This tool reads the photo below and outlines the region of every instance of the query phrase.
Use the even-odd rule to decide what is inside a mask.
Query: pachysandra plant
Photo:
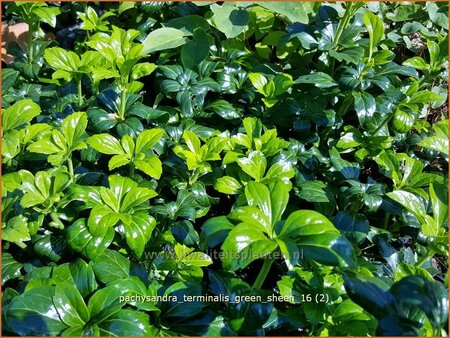
[[[234,2],[142,2],[9,2],[2,4],[7,59],[2,68],[2,333],[6,336],[448,336],[448,6],[446,2]],[[15,39],[16,28],[28,27],[28,31]]]

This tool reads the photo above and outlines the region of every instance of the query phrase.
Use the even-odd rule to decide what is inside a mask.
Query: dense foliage
[[[9,43],[8,51],[16,59],[2,70],[2,296],[3,335],[151,335],[445,335],[448,322],[448,120],[447,99],[448,9],[446,3],[305,3],[189,2],[55,3],[2,3],[6,23],[27,22],[30,34],[26,44]],[[44,39],[45,33],[52,33],[57,39]]]

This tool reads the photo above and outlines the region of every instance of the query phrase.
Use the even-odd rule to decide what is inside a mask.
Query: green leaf
[[[381,18],[374,14],[370,12],[366,12],[363,16],[363,21],[369,34],[370,42],[370,58],[373,52],[378,44],[382,40],[384,32],[384,24]]]
[[[86,113],[82,112],[77,112],[79,113],[74,113],[65,118],[62,124],[62,132],[66,139],[66,141],[70,149],[80,149],[80,143],[85,132],[86,127],[88,122]]]
[[[328,233],[340,233],[329,220],[323,215],[315,211],[309,210],[299,210],[290,214],[282,228],[279,233],[279,237],[284,238],[295,238],[305,236],[316,235]]]
[[[102,335],[109,336],[154,336],[155,328],[152,327],[149,322],[149,318],[148,314],[129,309],[122,309],[107,319],[101,322],[99,325]]]
[[[108,165],[108,169],[111,171],[122,166],[126,165],[130,163],[130,159],[128,156],[124,155],[115,155],[109,160]]]
[[[124,303],[120,302],[119,300],[122,293],[122,290],[113,284],[101,289],[96,291],[93,296],[89,300],[88,305],[88,309],[91,316],[90,322],[93,324],[102,322],[116,313],[120,311]]]
[[[446,323],[448,316],[448,294],[447,290],[442,283],[431,281],[419,276],[407,276],[393,285],[390,290],[403,310],[406,314],[409,309],[412,314],[416,309],[424,312],[435,328],[439,328]]]
[[[146,174],[153,178],[158,179],[161,177],[162,171],[162,164],[159,158],[155,156],[149,156],[151,157],[147,157],[143,160],[135,160],[134,163],[137,168],[142,171]]]
[[[326,189],[327,187],[325,183],[321,181],[303,181],[298,183],[299,188],[301,189],[297,194],[300,198],[304,199],[309,202],[324,203],[331,202],[330,196]]]
[[[239,193],[242,187],[242,185],[234,178],[230,176],[225,176],[218,178],[214,186],[214,187],[217,191],[222,193],[234,195]]]
[[[11,68],[6,68],[2,69],[2,93],[6,94],[9,89],[13,86],[17,79],[19,75],[19,72]]]
[[[338,170],[342,175],[346,179],[353,179],[357,180],[360,174],[360,170],[358,164],[348,162],[348,161],[342,159],[339,153],[336,148],[333,147],[329,152],[331,161],[336,170]]]
[[[28,219],[21,215],[19,215],[7,220],[6,227],[2,229],[2,240],[8,241],[16,244],[22,248],[22,249],[26,248],[26,244],[23,242],[31,240],[31,238],[27,224]]]
[[[34,9],[33,13],[38,17],[39,17],[40,21],[44,22],[48,24],[52,27],[56,27],[56,16],[60,14],[62,10],[58,7],[51,6],[53,7],[42,7]]]
[[[206,107],[205,106],[205,111],[211,111],[216,114],[225,119],[226,120],[233,120],[238,119],[242,117],[242,114],[241,109],[237,108],[229,102],[224,100],[219,100],[215,101],[211,104]]]
[[[270,217],[267,215],[260,209],[255,206],[244,206],[232,210],[228,218],[235,219],[240,220],[240,221],[252,226],[256,229],[265,233],[270,234],[271,232],[271,224]]]
[[[221,7],[217,4],[210,5],[210,8],[214,15],[212,18],[213,21],[218,30],[225,34],[228,39],[233,38],[237,36],[241,33],[246,30],[249,20],[249,14],[246,10],[240,9],[233,4],[224,2]]]
[[[71,225],[68,229],[67,236],[68,242],[72,248],[76,251],[80,253],[85,257],[90,259],[94,259],[103,252],[110,245],[113,240],[115,232],[113,228],[107,228],[103,234],[96,236],[92,235],[85,223],[85,219],[79,219]]]
[[[403,65],[412,67],[423,71],[424,70],[428,69],[429,67],[423,58],[419,57],[412,57],[403,62]]]
[[[155,70],[157,69],[157,65],[147,62],[143,62],[145,63],[140,63],[136,65],[132,68],[131,77],[134,80],[136,80],[149,75]]]
[[[3,110],[2,115],[2,130],[4,135],[9,131],[16,128],[26,124],[29,124],[34,117],[38,116],[41,112],[41,108],[35,103],[29,99],[24,99]]]
[[[352,94],[354,98],[354,107],[358,117],[361,126],[363,126],[373,118],[376,108],[376,102],[374,97],[370,94],[366,92],[357,92],[353,91]]]
[[[245,188],[245,195],[249,206],[255,206],[259,208],[267,218],[267,221],[263,222],[269,227],[265,229],[269,234],[271,231],[271,224],[275,223],[272,219],[271,198],[269,190],[264,184],[254,182],[250,181]]]
[[[412,193],[406,191],[400,190],[395,190],[386,194],[395,201],[399,203],[403,206],[420,220],[423,222],[424,216],[426,214],[426,210],[424,205],[421,200],[417,196]]]
[[[189,130],[185,130],[183,133],[183,138],[190,151],[197,156],[200,155],[200,140],[197,135],[193,132]]]
[[[429,192],[433,213],[433,218],[435,219],[438,226],[444,226],[445,222],[448,221],[448,191],[444,185],[433,182],[429,187]]]
[[[235,271],[241,268],[243,264],[248,264],[252,261],[261,257],[257,255],[249,255],[246,253],[242,253],[242,251],[253,243],[260,241],[266,241],[267,239],[263,232],[252,226],[242,222],[229,232],[221,248],[223,252],[222,261],[225,269],[230,269],[231,271]]]
[[[22,264],[16,261],[12,255],[8,252],[3,252],[2,255],[2,285],[3,285],[9,280],[19,278],[21,275],[21,270],[23,266]]]
[[[273,82],[275,89],[275,91],[273,95],[267,95],[270,97],[275,97],[280,95],[288,91],[288,90],[293,84],[294,83],[291,75],[287,74],[277,74],[270,82],[274,81]]]
[[[100,152],[105,154],[112,155],[126,155],[126,153],[122,147],[120,143],[116,138],[109,134],[99,134],[89,137],[87,142],[91,147]]]
[[[325,73],[321,72],[316,72],[308,75],[304,75],[297,78],[294,83],[299,84],[314,84],[316,87],[321,88],[328,88],[333,87],[338,85],[333,79],[331,76]]]
[[[344,286],[350,298],[351,299],[379,319],[395,312],[393,307],[395,300],[394,296],[388,291],[383,290],[376,284],[354,278],[344,275]]]
[[[99,255],[95,258],[93,266],[93,270],[96,276],[101,282],[106,284],[116,280],[125,278],[130,275],[130,261],[125,257],[116,251],[107,249],[105,252]]]
[[[76,259],[75,261],[68,264],[59,265],[59,266],[53,269],[53,273],[52,278],[57,282],[61,281],[70,283],[75,285],[77,290],[78,290],[83,298],[92,293],[98,287],[92,267],[92,263],[88,264],[81,259]]]
[[[45,50],[45,59],[50,66],[55,69],[65,71],[70,74],[69,82],[74,73],[78,72],[80,65],[80,59],[78,55],[72,51],[68,51],[62,48],[56,47],[52,47],[54,48],[49,48]]]
[[[432,22],[440,26],[445,29],[448,29],[449,24],[448,19],[448,5],[443,3],[443,4],[434,3],[430,2],[425,4],[430,18]]]
[[[325,232],[319,235],[311,235],[298,237],[295,241],[304,257],[312,259],[324,265],[338,266],[354,270],[356,269],[356,257],[351,243],[344,237],[337,233],[329,232]]]
[[[134,213],[132,216],[132,221],[128,224],[124,224],[125,237],[128,245],[133,251],[139,259],[141,257],[144,251],[146,244],[150,240],[151,234],[156,225],[156,221],[153,217],[148,215],[145,213]]]
[[[256,89],[258,92],[264,95],[265,95],[265,88],[268,83],[268,81],[266,77],[263,74],[259,73],[249,73],[248,76],[252,84]],[[247,130],[247,134],[250,135],[248,131]]]
[[[187,40],[186,40],[184,32],[178,29],[173,28],[169,27],[165,27],[154,30],[146,37],[142,43],[143,45],[143,55],[166,49],[172,49],[185,44]]]
[[[184,264],[200,267],[204,267],[212,264],[213,262],[211,258],[206,254],[202,252],[193,252],[183,257],[181,260]]]
[[[369,223],[367,219],[364,215],[353,212],[349,212],[341,211],[336,214],[333,222],[337,229],[339,229],[347,238],[353,242],[357,243],[361,243],[366,239],[369,232]]]
[[[307,24],[309,23],[309,19],[308,15],[314,13],[314,4],[306,2],[305,3],[295,2],[272,2],[268,1],[270,2],[265,2],[258,5],[276,13],[282,15],[287,18],[291,22],[297,22]]]
[[[129,190],[123,199],[121,203],[120,211],[123,212],[129,211],[133,208],[141,205],[157,195],[156,191],[146,188],[137,187],[139,188],[133,188]]]
[[[51,335],[55,336],[59,335],[68,326],[62,322],[57,310],[53,302],[53,298],[55,294],[55,286],[40,286],[25,292],[21,295],[13,298],[6,312],[6,318],[11,329],[18,334],[24,336],[36,336]]]
[[[293,270],[294,266],[298,265],[298,261],[301,256],[301,254],[297,245],[293,240],[287,239],[281,239],[277,238],[276,241],[285,261],[287,266],[289,270]]]
[[[146,130],[139,134],[139,135],[136,140],[136,144],[135,153],[138,154],[142,152],[142,153],[146,153],[150,151],[152,151],[153,147],[160,141],[164,134],[164,130],[160,129],[153,129],[149,130]]]
[[[257,182],[261,181],[264,176],[265,170],[266,172],[267,161],[262,152],[260,151],[253,151],[248,154],[248,157],[241,158],[237,160],[238,165],[240,166],[243,171],[251,177]]]
[[[183,65],[185,69],[196,69],[199,64],[208,57],[210,48],[209,37],[207,33],[203,29],[199,28],[194,31],[193,39],[189,41],[182,47],[181,52],[181,60]]]
[[[214,247],[223,242],[230,230],[234,228],[234,225],[230,222],[226,216],[221,216],[208,219],[202,226],[202,230],[200,234],[200,247],[203,249],[210,248]]]
[[[419,142],[419,146],[431,149],[444,154],[448,156],[449,141],[448,130],[448,120],[442,120],[434,125],[435,135],[426,138]]]
[[[57,311],[62,321],[69,326],[83,326],[89,319],[89,313],[85,303],[84,302],[82,297],[77,289],[73,284],[67,283],[58,283],[55,288],[55,294],[53,297],[53,302]]]
[[[410,104],[414,104],[429,103],[440,101],[442,100],[442,97],[438,94],[431,91],[423,90],[415,93],[410,97],[409,102]]]

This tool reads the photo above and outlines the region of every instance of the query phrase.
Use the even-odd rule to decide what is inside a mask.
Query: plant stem
[[[30,62],[33,60],[33,52],[32,45],[34,30],[34,25],[30,23],[28,25],[28,33],[27,46],[28,58]]]
[[[349,2],[346,9],[343,17],[342,20],[338,26],[338,29],[336,33],[335,37],[333,41],[334,44],[338,44],[341,36],[343,32],[348,25],[350,21],[353,14],[352,12],[353,8],[353,3]]]
[[[424,256],[417,261],[415,265],[416,266],[420,267],[427,260],[432,257],[435,253],[436,252],[432,249],[429,249]]]
[[[262,286],[267,276],[274,261],[273,259],[265,259],[262,267],[260,273],[259,273],[255,282],[253,285],[253,288],[260,289]]]
[[[69,173],[71,176],[72,177],[74,176],[74,172],[73,163],[71,158],[70,156],[67,160],[68,167]]]
[[[345,97],[341,105],[337,110],[336,116],[343,117],[346,113],[349,108],[353,102],[353,97],[351,93],[350,91]]]
[[[77,81],[78,95],[78,107],[81,111],[81,107],[83,103],[82,92],[82,85],[81,76],[80,76]]]
[[[336,34],[333,40],[333,44],[335,45],[334,50],[337,50],[339,45],[339,41],[343,32],[350,22],[351,18],[353,15],[353,3],[349,2],[346,9],[344,14],[342,20],[340,20]],[[333,58],[332,58],[330,66],[331,70],[331,74],[334,74],[335,59]]]
[[[393,118],[394,114],[389,114],[382,122],[372,134],[376,136],[381,129]]]
[[[127,95],[125,88],[123,88],[121,92],[120,101],[120,110],[119,114],[122,121],[125,120],[126,103]]]
[[[131,162],[130,164],[130,168],[129,175],[131,177],[133,177],[135,172],[135,167],[134,163]]]
[[[52,212],[51,214],[50,212],[50,216],[55,225],[57,225],[57,228],[62,229],[64,229],[64,225],[59,218],[56,213]]]
[[[383,228],[383,229],[387,229],[389,221],[389,213],[386,213],[384,217]]]

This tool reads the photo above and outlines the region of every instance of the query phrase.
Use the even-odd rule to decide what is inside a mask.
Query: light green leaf
[[[266,172],[267,161],[264,156],[262,152],[258,151],[253,151],[249,153],[248,157],[241,158],[237,160],[238,165],[240,166],[243,171],[251,177],[257,182],[261,181],[264,176],[265,170]]]
[[[230,194],[235,195],[233,194],[238,194],[242,186],[236,179],[230,176],[225,176],[218,178],[214,186],[215,189],[221,193]]]
[[[6,227],[2,229],[2,240],[11,242],[16,244],[22,248],[26,248],[26,244],[23,242],[31,240],[31,238],[27,224],[28,219],[21,215],[19,215],[7,220]]]
[[[116,155],[112,157],[108,163],[108,167],[110,171],[127,164],[130,163],[130,159],[128,156],[124,155]]]
[[[154,145],[160,141],[164,134],[164,130],[160,129],[152,129],[150,130],[146,130],[139,134],[139,135],[136,140],[135,154],[138,154],[142,152],[145,153],[151,151]]]
[[[189,130],[185,130],[183,134],[183,138],[187,145],[190,151],[197,156],[200,155],[200,140],[197,135],[193,132]]]
[[[145,63],[140,63],[134,66],[131,73],[131,79],[136,80],[142,77],[147,76],[153,72],[157,67],[157,65],[147,62],[143,62]]]
[[[265,88],[268,82],[267,78],[262,74],[258,73],[249,73],[248,77],[250,80],[252,84],[258,92],[264,95],[265,95]]]
[[[211,10],[214,15],[212,19],[217,29],[224,33],[228,39],[233,38],[237,36],[241,33],[246,30],[249,20],[249,14],[245,9],[240,9],[231,3],[224,2],[221,6],[217,4],[210,5]]]
[[[162,171],[162,163],[160,159],[156,156],[149,156],[151,157],[147,157],[143,160],[135,160],[134,163],[136,167],[137,168],[142,171],[146,174],[153,178],[158,179],[161,177]]]
[[[443,226],[448,219],[448,189],[446,189],[445,185],[434,182],[429,186],[429,193],[431,201],[433,212],[433,218],[435,219],[438,226]]]
[[[2,111],[2,129],[3,135],[9,131],[18,127],[25,124],[29,124],[34,117],[38,116],[41,112],[41,108],[35,103],[30,99],[26,99],[19,101],[7,108]]]
[[[294,83],[299,84],[312,84],[319,88],[328,88],[339,85],[333,80],[331,76],[325,73],[321,72],[314,72],[314,73],[306,75],[301,76],[296,79]]]
[[[109,134],[98,134],[92,136],[88,138],[87,142],[91,147],[100,152],[105,154],[112,155],[126,155],[126,153],[122,147],[119,141],[113,136]]]
[[[336,229],[331,221],[323,215],[315,211],[311,210],[300,210],[294,212],[290,214],[280,232],[279,235],[280,238],[294,238],[313,235],[318,235],[330,232],[331,233],[338,233],[340,232]]]
[[[78,112],[72,114],[65,118],[62,124],[62,132],[66,139],[67,145],[68,143],[69,148],[73,149],[79,147],[79,143],[82,139],[88,122],[86,112]]]
[[[212,264],[213,262],[211,258],[206,254],[202,252],[194,252],[187,255],[180,260],[185,264],[200,267],[204,267]]]
[[[71,51],[58,47],[52,47],[54,48],[49,48],[45,50],[45,59],[50,66],[55,69],[65,71],[72,75],[73,77],[73,73],[78,72],[80,65],[80,60],[79,56],[75,53]]]
[[[185,44],[187,40],[186,40],[184,32],[178,29],[173,28],[169,27],[164,27],[152,31],[145,39],[142,43],[143,45],[143,55],[166,49],[172,49]]]
[[[412,193],[406,191],[400,190],[395,190],[386,194],[388,196],[403,206],[409,211],[416,216],[419,220],[423,222],[426,211],[425,207],[422,201],[417,196]]]
[[[376,47],[379,43],[383,37],[384,31],[384,24],[381,18],[374,14],[370,12],[366,12],[363,16],[363,21],[369,34],[370,42],[370,53],[372,54]]]
[[[158,195],[154,190],[146,188],[140,187],[136,187],[138,188],[133,188],[126,194],[121,203],[120,212],[125,212],[130,210],[135,207],[140,205],[146,202],[150,199]]]
[[[430,103],[440,101],[442,100],[442,97],[438,94],[431,91],[424,90],[414,93],[410,98],[409,103],[411,104]]]

